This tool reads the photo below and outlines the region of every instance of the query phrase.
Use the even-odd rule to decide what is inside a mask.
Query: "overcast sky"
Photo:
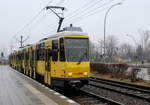
[[[31,19],[43,8],[45,7],[50,0],[1,0],[0,7],[0,48],[2,50],[10,49],[10,46],[16,47],[20,46],[16,40],[20,35],[24,35],[25,37],[30,36],[30,39],[25,43],[33,43],[39,40],[52,34],[56,32],[58,22],[58,18],[53,14],[49,11],[44,10],[39,14],[36,19],[27,26],[29,27],[21,28],[25,26],[24,25],[28,24]],[[118,39],[120,43],[126,42],[134,44],[132,40],[126,36],[124,35],[129,34],[130,34],[134,36],[138,41],[139,39],[138,30],[141,29],[146,30],[150,30],[150,12],[149,14],[150,6],[150,0],[126,0],[122,5],[114,7],[109,14],[107,20],[107,31],[106,35],[115,35]],[[97,42],[99,38],[103,38],[103,26],[104,16],[108,8],[109,7],[114,4],[121,1],[122,0],[51,0],[53,1],[50,5],[55,5],[64,6],[67,8],[65,12],[64,10],[64,15],[66,19],[64,22],[63,26],[69,25],[71,23],[75,24],[73,25],[75,26],[79,26],[83,28],[84,32],[88,33],[90,37],[93,42]]]

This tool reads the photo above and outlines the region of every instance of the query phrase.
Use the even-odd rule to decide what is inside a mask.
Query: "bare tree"
[[[144,50],[148,48],[150,44],[150,31],[146,30],[139,30],[139,31],[141,42],[142,47]]]
[[[106,40],[106,52],[105,54],[107,55],[104,55],[104,43],[103,39],[99,39],[97,44],[91,42],[90,48],[91,47],[90,51],[91,53],[91,57],[92,61],[103,61],[103,58],[106,57],[105,60],[106,61],[113,61],[113,57],[115,56],[120,57],[127,60],[134,60],[138,58],[139,61],[146,60],[146,61],[150,61],[150,31],[146,30],[141,30],[139,31],[140,39],[139,41],[135,41],[137,42],[136,45],[138,46],[134,47],[130,44],[128,43],[124,43],[120,45],[119,44],[118,38],[113,35],[107,37]]]
[[[90,41],[89,46],[90,50],[89,48],[90,56],[90,60],[91,62],[95,62],[96,59],[98,55],[97,48],[96,44]]]
[[[150,50],[150,31],[146,30],[141,30],[139,31],[141,43],[142,50],[143,52],[142,53],[143,57],[142,58],[146,60],[150,61],[150,52],[149,54]]]
[[[115,36],[112,35],[108,37],[106,43],[106,52],[109,59],[110,57],[111,62],[113,59],[112,58],[113,56],[117,56],[118,45],[119,41],[118,40]]]
[[[104,41],[101,39],[99,39],[98,42],[98,48],[99,50],[98,51],[101,56],[103,56],[104,50]]]
[[[142,61],[143,57],[143,50],[141,45],[140,44],[136,50],[136,55],[138,60],[141,61]]]
[[[128,60],[133,58],[134,54],[134,50],[132,46],[130,44],[124,43],[122,45],[121,43],[119,50],[120,48],[119,53],[120,57],[125,58],[123,59],[128,59]]]

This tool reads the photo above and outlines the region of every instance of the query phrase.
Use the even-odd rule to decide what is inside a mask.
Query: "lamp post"
[[[106,41],[105,43],[106,37],[106,22],[108,14],[113,7],[117,6],[122,4],[122,2],[118,2],[120,3],[117,3],[111,6],[107,11],[105,15],[104,22],[104,61],[105,63],[105,59],[106,47]]]

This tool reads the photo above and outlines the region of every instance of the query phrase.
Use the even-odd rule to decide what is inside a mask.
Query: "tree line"
[[[150,31],[148,30],[139,30],[138,33],[138,35],[134,36],[132,36],[128,34],[127,35],[131,38],[134,43],[134,45],[133,45],[128,42],[120,43],[117,37],[118,36],[113,35],[109,35],[106,39],[105,44],[106,45],[105,50],[106,52],[104,56],[104,41],[103,39],[99,39],[97,43],[90,42],[90,58],[92,62],[104,62],[105,59],[105,62],[142,62],[142,63],[146,62],[150,62]]]

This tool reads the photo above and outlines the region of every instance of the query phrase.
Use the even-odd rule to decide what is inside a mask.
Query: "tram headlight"
[[[73,73],[69,72],[71,73],[68,73],[69,76],[72,76]]]
[[[88,73],[86,72],[82,73],[85,75],[88,75]]]

